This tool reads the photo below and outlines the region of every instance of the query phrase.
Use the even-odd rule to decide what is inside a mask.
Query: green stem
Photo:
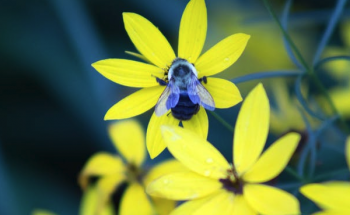
[[[347,168],[345,169],[341,169],[330,172],[323,174],[317,176],[312,179],[312,181],[316,181],[315,182],[324,180],[328,178],[332,178],[337,175],[344,174],[349,174],[349,169]]]
[[[343,127],[347,133],[350,133],[350,129],[348,127],[345,120],[339,113],[331,99],[331,98],[328,92],[316,74],[315,74],[313,69],[308,65],[293,41],[289,35],[285,30],[282,25],[276,14],[272,9],[270,5],[267,0],[263,0],[265,6],[274,19],[277,23],[284,36],[290,45],[296,55],[296,56],[306,71],[305,70],[306,75],[310,78],[321,93],[327,101],[331,109],[332,113],[332,115],[339,115],[339,119]]]
[[[283,34],[283,35],[291,46],[296,55],[296,56],[302,64],[306,70],[310,70],[309,66],[304,59],[293,41],[292,40],[288,33],[285,31],[280,21],[275,13],[272,9],[270,5],[267,0],[263,0],[265,6],[269,12],[272,16],[273,18],[277,23]]]
[[[289,173],[289,174],[293,176],[297,179],[302,182],[305,182],[306,180],[300,176],[299,175],[295,170],[288,166],[286,166],[285,171]]]
[[[308,75],[312,80],[321,93],[325,98],[330,106],[332,113],[332,115],[339,116],[338,118],[343,127],[346,132],[346,133],[350,133],[350,130],[344,118],[339,112],[335,106],[327,90],[322,83],[316,74],[312,71],[308,73]]]
[[[233,133],[234,129],[235,128],[231,125],[219,115],[216,113],[212,111],[209,111],[210,114],[214,116],[214,118],[216,118],[219,122],[223,124],[225,128],[226,128],[231,132]]]

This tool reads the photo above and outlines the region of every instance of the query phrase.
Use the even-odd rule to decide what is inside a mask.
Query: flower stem
[[[272,9],[270,5],[267,0],[263,0],[265,6],[269,12],[272,16],[273,18],[277,23],[283,34],[283,35],[286,39],[295,53],[297,58],[298,58],[300,62],[304,67],[306,70],[310,70],[310,69],[304,58],[302,56],[295,44],[292,40],[288,33],[286,32],[276,14]]]
[[[235,78],[231,80],[232,82],[236,84],[249,81],[261,79],[268,78],[276,78],[290,76],[297,76],[301,74],[301,72],[299,71],[270,71],[266,72],[263,72],[253,73]]]
[[[312,181],[318,182],[316,181],[322,181],[329,178],[333,179],[333,177],[338,175],[345,174],[349,174],[349,169],[347,168],[343,168],[345,169],[339,169],[334,171],[319,175],[313,178]]]
[[[272,9],[270,5],[267,0],[263,0],[265,6],[274,19],[278,25],[284,36],[290,45],[296,56],[305,69],[305,75],[307,75],[312,81],[326,100],[328,104],[329,105],[333,115],[339,115],[339,119],[344,129],[347,133],[350,133],[350,130],[344,119],[339,113],[331,99],[331,98],[328,92],[312,68],[308,65],[306,61],[303,57],[293,41],[289,35],[285,30],[282,25],[276,14]]]
[[[295,170],[288,166],[286,166],[285,171],[289,173],[289,174],[293,176],[297,179],[302,182],[305,182],[305,179],[298,174]]]
[[[223,124],[225,128],[226,128],[231,132],[233,133],[234,129],[235,128],[231,125],[219,115],[216,113],[212,111],[209,111],[210,114],[214,116],[214,118],[216,118],[219,122]]]

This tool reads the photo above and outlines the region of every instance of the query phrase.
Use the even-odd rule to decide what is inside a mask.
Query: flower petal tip
[[[108,111],[104,117],[104,121],[113,120],[109,114],[108,115]]]
[[[136,17],[138,16],[141,17],[140,15],[135,13],[129,12],[124,12],[122,13],[124,24],[129,21],[131,21]]]
[[[260,96],[262,96],[267,98],[267,95],[264,87],[262,83],[260,83],[251,91],[253,91],[259,95]]]
[[[240,93],[237,97],[238,97],[237,100],[237,104],[243,101],[243,99]]]
[[[123,12],[122,15],[124,20],[126,19],[124,18],[131,17],[129,16],[134,13],[129,12]]]
[[[256,87],[256,88],[260,88],[264,89],[264,87],[262,83],[260,82],[259,82]]]
[[[248,41],[251,37],[251,35],[245,34],[244,34],[246,37]]]
[[[299,143],[300,139],[301,139],[301,135],[299,133],[295,132],[290,132],[286,135],[293,136],[295,142],[298,143]]]

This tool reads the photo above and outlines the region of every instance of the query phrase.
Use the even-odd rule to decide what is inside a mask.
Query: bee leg
[[[201,83],[203,81],[206,85],[207,83],[207,77],[205,76],[201,77],[203,78],[198,79]]]
[[[156,81],[162,86],[167,86],[167,83],[163,80],[157,77],[156,76]]]

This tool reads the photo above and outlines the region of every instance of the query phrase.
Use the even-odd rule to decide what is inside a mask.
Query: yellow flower
[[[350,214],[350,206],[349,208],[350,200],[350,183],[348,182],[336,181],[320,184],[317,183],[305,185],[306,186],[301,187],[300,192],[308,198],[315,202],[319,207],[323,209],[323,212],[314,213],[314,215],[346,215]],[[346,143],[346,156],[349,169],[350,167],[350,137],[348,137]]]
[[[312,128],[316,127],[317,123],[313,118],[308,115],[306,111],[302,113],[303,109],[299,106],[299,102],[295,96],[291,96],[288,90],[288,82],[283,79],[276,79],[270,87],[273,98],[276,105],[271,108],[270,123],[270,132],[279,135],[291,131],[296,131],[302,133],[304,133],[306,129],[306,125],[302,116],[303,113],[310,124]],[[307,91],[305,85],[302,85],[302,92],[304,97],[306,97]]]
[[[271,91],[273,94],[275,103],[277,107],[275,108],[271,108],[271,132],[277,134],[281,134],[291,130],[300,131],[305,131],[305,124],[296,102],[297,102],[296,98],[291,98],[290,94],[289,94],[287,86],[287,82],[283,80],[276,80],[271,87]]]
[[[177,58],[170,45],[158,28],[145,18],[135,13],[123,13],[125,28],[131,40],[141,54],[132,54],[151,63],[145,63],[122,59],[107,59],[96,62],[92,66],[105,77],[119,84],[131,87],[139,87],[143,88],[120,101],[108,110],[105,120],[129,118],[141,114],[155,106],[158,102],[159,110],[152,116],[147,129],[147,148],[152,159],[157,156],[167,147],[161,137],[160,126],[164,124],[178,125],[182,118],[178,116],[174,117],[174,108],[179,112],[180,102],[186,100],[187,106],[193,106],[188,120],[182,120],[183,126],[194,131],[206,139],[208,131],[208,118],[203,107],[208,109],[221,108],[230,108],[242,100],[239,90],[232,82],[223,79],[208,77],[221,72],[231,66],[241,55],[250,36],[242,33],[232,35],[224,39],[206,52],[200,56],[205,41],[207,30],[207,12],[204,0],[191,0],[186,7],[180,23],[178,53]],[[183,83],[177,79],[174,71],[181,70],[181,65],[189,76],[184,79],[184,85],[179,85]],[[170,109],[172,110],[172,114],[165,113]],[[178,98],[180,89],[183,94]],[[164,99],[160,99],[160,95],[164,95]],[[170,91],[165,90],[170,87]],[[187,107],[185,112],[189,112]]]
[[[115,214],[113,208],[111,204],[109,204],[100,211],[100,213],[96,214],[95,211],[97,206],[96,205],[98,202],[98,191],[95,186],[90,186],[90,187],[86,189],[83,196],[81,201],[79,214],[82,215],[113,215]],[[32,212],[32,215],[57,215],[47,210],[39,209],[37,209]]]
[[[337,86],[329,90],[329,95],[330,95],[335,106],[339,112],[343,117],[350,118],[350,100],[348,99],[350,96],[350,75],[349,71],[350,63],[348,60],[336,60],[325,64],[325,68],[327,69],[329,75],[336,79],[340,84]],[[339,56],[343,55],[348,56],[350,51],[350,20],[347,20],[342,23],[341,28],[341,34],[345,47],[340,47],[332,46],[328,47],[325,51],[325,57],[330,57]],[[321,100],[322,104],[327,104],[328,102],[324,100]]]
[[[336,46],[332,46],[326,47],[325,51],[323,56],[326,58],[327,57],[342,56],[343,55],[347,56],[349,55],[350,47],[350,20],[347,20],[342,23],[341,22],[340,29],[341,29],[340,34],[342,41],[345,45],[342,47]],[[338,81],[350,81],[350,74],[348,73],[348,69],[350,66],[350,62],[347,60],[337,60],[326,63],[324,66],[329,72],[328,74],[330,75]]]
[[[103,152],[98,153],[91,157],[88,161],[80,174],[79,182],[83,189],[87,187],[89,178],[93,176],[98,178],[96,183],[98,196],[95,210],[98,212],[103,209],[108,202],[112,193],[123,183],[127,183],[128,185],[124,193],[120,204],[119,211],[120,215],[137,214],[168,214],[175,206],[175,202],[168,200],[156,198],[151,199],[146,195],[144,187],[152,180],[166,173],[177,172],[186,168],[176,160],[169,160],[161,163],[156,166],[147,173],[142,168],[145,158],[144,132],[140,124],[134,120],[128,120],[126,121],[118,122],[110,125],[109,129],[109,133],[114,145],[119,151],[123,157],[118,156]]]
[[[97,204],[99,203],[98,199],[99,195],[99,191],[96,186],[89,186],[84,193],[81,201],[79,214],[82,215],[114,215],[115,213],[111,203],[107,204],[103,209],[101,209],[100,213],[96,214],[96,208],[98,207]]]
[[[208,142],[191,131],[176,126],[162,126],[162,133],[169,150],[177,159],[194,172],[184,172],[165,175],[157,179],[147,187],[147,193],[154,196],[177,200],[190,200],[174,210],[171,214],[242,214],[246,215],[265,214],[299,214],[299,203],[294,196],[282,190],[269,186],[261,184],[277,176],[286,166],[297,146],[300,136],[296,133],[289,133],[275,142],[261,155],[267,137],[269,124],[269,102],[263,87],[260,83],[249,94],[243,103],[236,124],[234,135],[233,164],[229,164],[220,152]]]
[[[56,215],[56,214],[46,210],[42,209],[37,209],[33,211],[32,214],[33,215]]]

